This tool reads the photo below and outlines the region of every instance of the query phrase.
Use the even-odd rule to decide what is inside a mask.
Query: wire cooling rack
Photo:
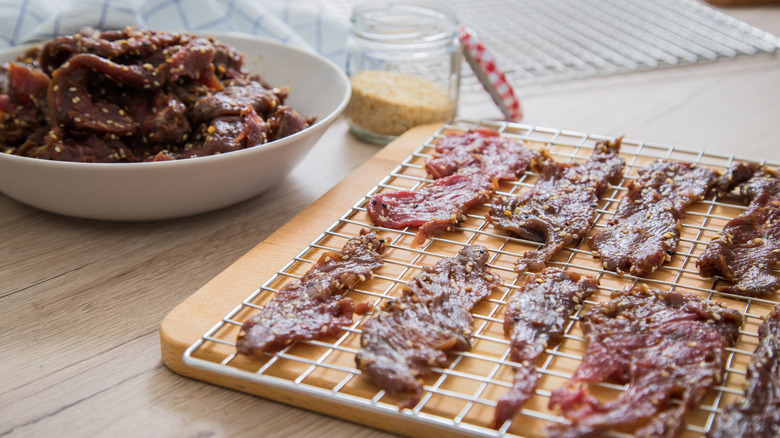
[[[498,65],[506,74],[510,82],[517,87],[620,73],[651,70],[779,52],[780,38],[746,23],[695,0],[587,0],[447,0],[455,9],[461,22],[476,32],[495,57]],[[324,8],[346,20],[357,0],[299,0],[298,5]],[[478,80],[466,65],[463,70],[463,85],[465,89],[480,88]]]
[[[456,6],[464,23],[475,30],[495,55],[500,67],[505,70],[512,84],[518,87],[532,84],[680,66],[776,52],[780,49],[780,39],[694,0],[524,0],[520,1],[487,0],[483,2],[455,1]],[[473,82],[466,76],[465,83]]]
[[[527,250],[538,249],[538,243],[516,238],[495,229],[484,219],[487,204],[469,210],[466,221],[457,228],[412,249],[411,244],[416,230],[373,229],[392,241],[384,257],[386,263],[374,276],[346,293],[357,303],[367,302],[378,306],[400,294],[403,286],[425,266],[452,255],[465,245],[482,244],[490,250],[489,267],[501,276],[504,283],[474,309],[475,333],[471,351],[451,354],[451,362],[446,368],[437,368],[425,382],[423,398],[414,409],[399,411],[396,404],[403,399],[386,393],[364,378],[355,366],[362,324],[369,314],[358,316],[337,340],[294,343],[278,353],[252,359],[235,354],[235,338],[242,323],[264,305],[285,284],[306,272],[325,251],[339,250],[348,239],[359,234],[359,229],[372,227],[364,207],[368,198],[376,193],[400,189],[414,189],[429,183],[423,166],[440,136],[476,128],[492,128],[534,150],[546,149],[557,161],[587,160],[597,142],[609,137],[511,123],[456,120],[437,131],[287,264],[185,351],[183,363],[260,387],[291,392],[317,402],[364,410],[367,418],[389,418],[394,422],[432,427],[454,436],[539,436],[547,423],[566,421],[547,408],[550,394],[570,377],[580,361],[587,345],[579,324],[580,316],[595,304],[608,299],[610,292],[639,283],[666,290],[678,290],[725,303],[744,314],[745,320],[737,345],[730,349],[723,380],[711,391],[700,406],[688,414],[684,436],[697,437],[707,433],[718,410],[740,398],[747,364],[757,344],[757,328],[763,318],[780,300],[777,294],[766,299],[738,297],[713,291],[721,280],[700,278],[695,267],[696,258],[726,222],[746,209],[736,199],[711,196],[691,206],[685,215],[680,244],[672,260],[648,277],[619,276],[604,269],[587,248],[587,239],[608,222],[628,182],[652,161],[662,158],[698,163],[723,171],[740,158],[624,139],[621,154],[627,162],[624,180],[609,189],[600,201],[595,229],[578,245],[563,249],[548,264],[600,279],[600,288],[571,319],[562,342],[547,349],[537,362],[540,381],[533,397],[514,418],[499,431],[488,428],[496,402],[511,386],[514,363],[509,360],[509,343],[503,333],[503,311],[508,296],[519,286],[525,276],[512,271],[513,262]],[[502,184],[498,193],[510,196],[532,187],[538,175],[530,171],[519,181]],[[599,396],[610,397],[625,387],[605,382],[592,388]]]

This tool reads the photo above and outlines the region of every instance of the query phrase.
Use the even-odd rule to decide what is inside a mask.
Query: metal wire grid
[[[780,46],[780,39],[693,0],[527,0],[521,1],[487,0],[483,2],[456,1],[456,5],[464,23],[475,30],[494,54],[512,83],[518,87],[543,82],[550,82],[619,73],[649,70],[776,52]]]
[[[764,54],[775,53],[780,49],[780,38],[694,0],[480,0],[450,0],[462,23],[475,31],[515,87],[621,73],[650,70]],[[298,4],[324,8],[346,20],[356,0],[301,0]],[[478,80],[466,64],[463,69],[463,87],[468,90],[480,88]]]
[[[275,294],[282,285],[306,272],[324,251],[339,250],[347,239],[356,235],[361,228],[371,228],[363,205],[376,192],[420,187],[428,182],[422,165],[437,138],[448,133],[483,127],[494,129],[533,148],[546,148],[558,161],[579,160],[589,157],[595,143],[608,137],[510,123],[457,120],[438,131],[283,268],[194,343],[183,355],[185,364],[267,387],[281,389],[328,403],[358,408],[411,424],[423,424],[456,434],[471,436],[537,436],[546,423],[566,421],[546,408],[551,392],[569,378],[581,359],[587,343],[578,324],[582,313],[614,291],[639,282],[661,289],[683,291],[723,302],[741,312],[747,318],[737,345],[731,349],[721,385],[716,386],[699,408],[688,414],[686,436],[700,436],[709,430],[717,410],[741,397],[746,366],[757,344],[757,328],[763,318],[778,301],[778,296],[754,300],[713,291],[719,280],[700,278],[695,268],[696,257],[728,220],[746,208],[732,199],[708,198],[694,205],[686,213],[677,254],[663,267],[645,279],[605,272],[583,244],[562,251],[549,263],[599,278],[600,290],[572,317],[561,343],[548,349],[536,365],[541,377],[535,395],[513,420],[498,431],[487,428],[496,402],[511,385],[513,362],[508,359],[509,345],[502,332],[503,305],[525,276],[513,273],[512,264],[525,250],[538,248],[538,243],[518,239],[492,229],[483,216],[486,206],[470,211],[465,222],[455,231],[435,238],[418,248],[409,247],[416,231],[375,228],[381,235],[393,239],[385,256],[386,264],[374,277],[348,293],[356,302],[369,302],[377,305],[399,294],[402,286],[425,266],[452,255],[467,244],[484,244],[491,252],[490,268],[502,276],[503,286],[474,309],[475,331],[472,351],[453,354],[449,367],[434,369],[433,376],[425,380],[425,395],[415,409],[399,411],[396,406],[401,399],[387,394],[360,376],[354,365],[364,315],[332,342],[315,341],[295,343],[278,353],[257,360],[235,355],[235,336],[241,324]],[[628,182],[636,177],[636,172],[657,158],[689,161],[724,170],[739,158],[625,139],[621,153],[627,160],[626,177],[601,199],[595,228],[602,228],[612,214]],[[498,193],[510,196],[533,185],[537,175],[529,171],[520,181],[503,184]],[[606,382],[592,387],[593,392],[608,397],[626,388]]]

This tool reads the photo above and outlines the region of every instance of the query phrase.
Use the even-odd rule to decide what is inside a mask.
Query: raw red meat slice
[[[465,220],[464,212],[473,206],[487,201],[495,189],[490,177],[483,172],[471,170],[444,177],[417,191],[401,191],[381,193],[371,198],[366,206],[373,225],[395,229],[402,229],[408,227],[420,227],[414,241],[415,245],[424,243],[427,238],[437,236],[452,229],[455,225]]]
[[[759,338],[758,345],[747,368],[746,387],[746,393],[742,402],[734,404],[726,408],[718,417],[712,430],[707,434],[707,438],[731,438],[740,437],[763,438],[774,438],[780,436],[780,306],[776,306],[759,328],[758,333]]]
[[[501,282],[500,277],[487,269],[488,250],[481,246],[469,246],[460,250],[456,257],[443,259],[433,266],[425,267],[405,288],[401,297],[388,302],[363,324],[360,350],[356,357],[356,365],[365,375],[379,386],[392,394],[409,393],[410,397],[399,404],[401,408],[413,407],[420,399],[423,387],[420,377],[430,374],[433,366],[444,366],[447,361],[446,351],[468,351],[473,330],[473,318],[469,310]]]
[[[582,278],[578,273],[566,271],[559,268],[547,268],[537,274],[529,275],[517,291],[512,294],[507,302],[504,323],[504,333],[510,337],[510,359],[521,365],[516,368],[513,385],[509,392],[499,400],[492,425],[497,429],[506,421],[513,417],[519,408],[532,396],[538,378],[535,362],[549,344],[557,342],[562,336],[571,315],[575,313],[597,288],[599,281],[590,277]]]
[[[705,277],[721,276],[733,284],[718,288],[722,292],[746,296],[763,296],[771,294],[780,289],[780,280],[774,274],[773,269],[780,260],[780,179],[773,169],[754,164],[740,163],[729,170],[721,179],[718,186],[723,196],[737,186],[741,186],[741,197],[750,202],[745,212],[727,223],[717,237],[711,241],[697,262],[700,274]]]
[[[477,129],[466,133],[450,135],[438,141],[435,146],[436,156],[428,160],[425,165],[426,170],[435,180],[452,174],[464,168],[480,168],[492,177],[501,180],[511,180],[519,178],[538,154],[526,148],[516,141],[503,137],[496,131],[485,129]]]
[[[639,177],[628,185],[628,191],[621,200],[607,227],[601,230],[589,241],[589,245],[594,254],[601,258],[605,269],[620,273],[646,277],[671,258],[678,246],[684,211],[689,205],[704,198],[715,185],[719,174],[709,168],[688,163],[668,160],[658,160],[639,173]]]
[[[425,167],[436,181],[416,191],[408,190],[381,193],[368,200],[367,209],[370,219],[374,225],[395,229],[410,227],[419,227],[413,246],[424,243],[426,239],[440,235],[465,220],[465,212],[475,205],[486,202],[495,191],[499,181],[519,178],[537,155],[516,142],[502,137],[495,131],[480,129],[461,134],[454,134],[440,140],[436,146],[437,156],[428,160]]]
[[[642,285],[614,293],[609,302],[597,306],[585,315],[582,325],[588,344],[583,360],[570,380],[562,387],[552,393],[550,407],[560,409],[564,417],[571,421],[571,425],[555,424],[548,429],[550,436],[600,436],[610,430],[633,433],[637,436],[675,437],[683,430],[685,414],[698,404],[709,389],[721,380],[727,354],[726,348],[734,345],[742,322],[741,314],[722,305],[688,294],[654,290]],[[589,392],[584,383],[608,380],[627,385],[626,389],[614,400],[602,402]]]
[[[381,257],[386,248],[386,241],[373,232],[361,231],[360,236],[349,239],[340,252],[328,252],[322,255],[315,265],[298,280],[286,284],[262,309],[243,324],[237,339],[237,349],[239,353],[259,356],[266,352],[275,352],[298,340],[312,340],[328,338],[337,335],[343,327],[351,324],[355,307],[352,299],[343,296],[344,292],[369,276],[383,265]]]
[[[498,197],[494,200],[486,217],[496,228],[510,231],[521,238],[544,242],[544,247],[537,251],[528,251],[516,262],[515,269],[519,272],[527,270],[537,271],[543,268],[546,262],[564,246],[580,239],[586,235],[594,223],[598,200],[610,183],[615,184],[622,178],[625,161],[619,154],[622,138],[612,141],[602,142],[596,146],[590,158],[586,162],[557,163],[551,159],[543,160],[536,166],[540,176],[534,188],[514,198]]]

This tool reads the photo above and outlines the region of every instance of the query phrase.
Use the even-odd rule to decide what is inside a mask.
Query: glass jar
[[[441,0],[370,0],[358,3],[353,9],[351,33],[347,41],[347,72],[352,85],[352,96],[346,111],[346,117],[352,131],[361,138],[377,144],[387,144],[408,129],[421,124],[449,121],[456,115],[459,95],[462,50],[458,37],[458,21],[453,8]]]

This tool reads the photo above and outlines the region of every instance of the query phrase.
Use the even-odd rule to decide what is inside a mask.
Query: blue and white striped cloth
[[[0,49],[33,42],[43,41],[58,35],[72,34],[82,27],[90,26],[102,29],[119,29],[128,26],[169,31],[216,32],[239,32],[284,42],[317,53],[344,67],[346,58],[345,45],[349,24],[346,19],[323,8],[297,5],[295,1],[283,0],[36,0],[0,0]]]

